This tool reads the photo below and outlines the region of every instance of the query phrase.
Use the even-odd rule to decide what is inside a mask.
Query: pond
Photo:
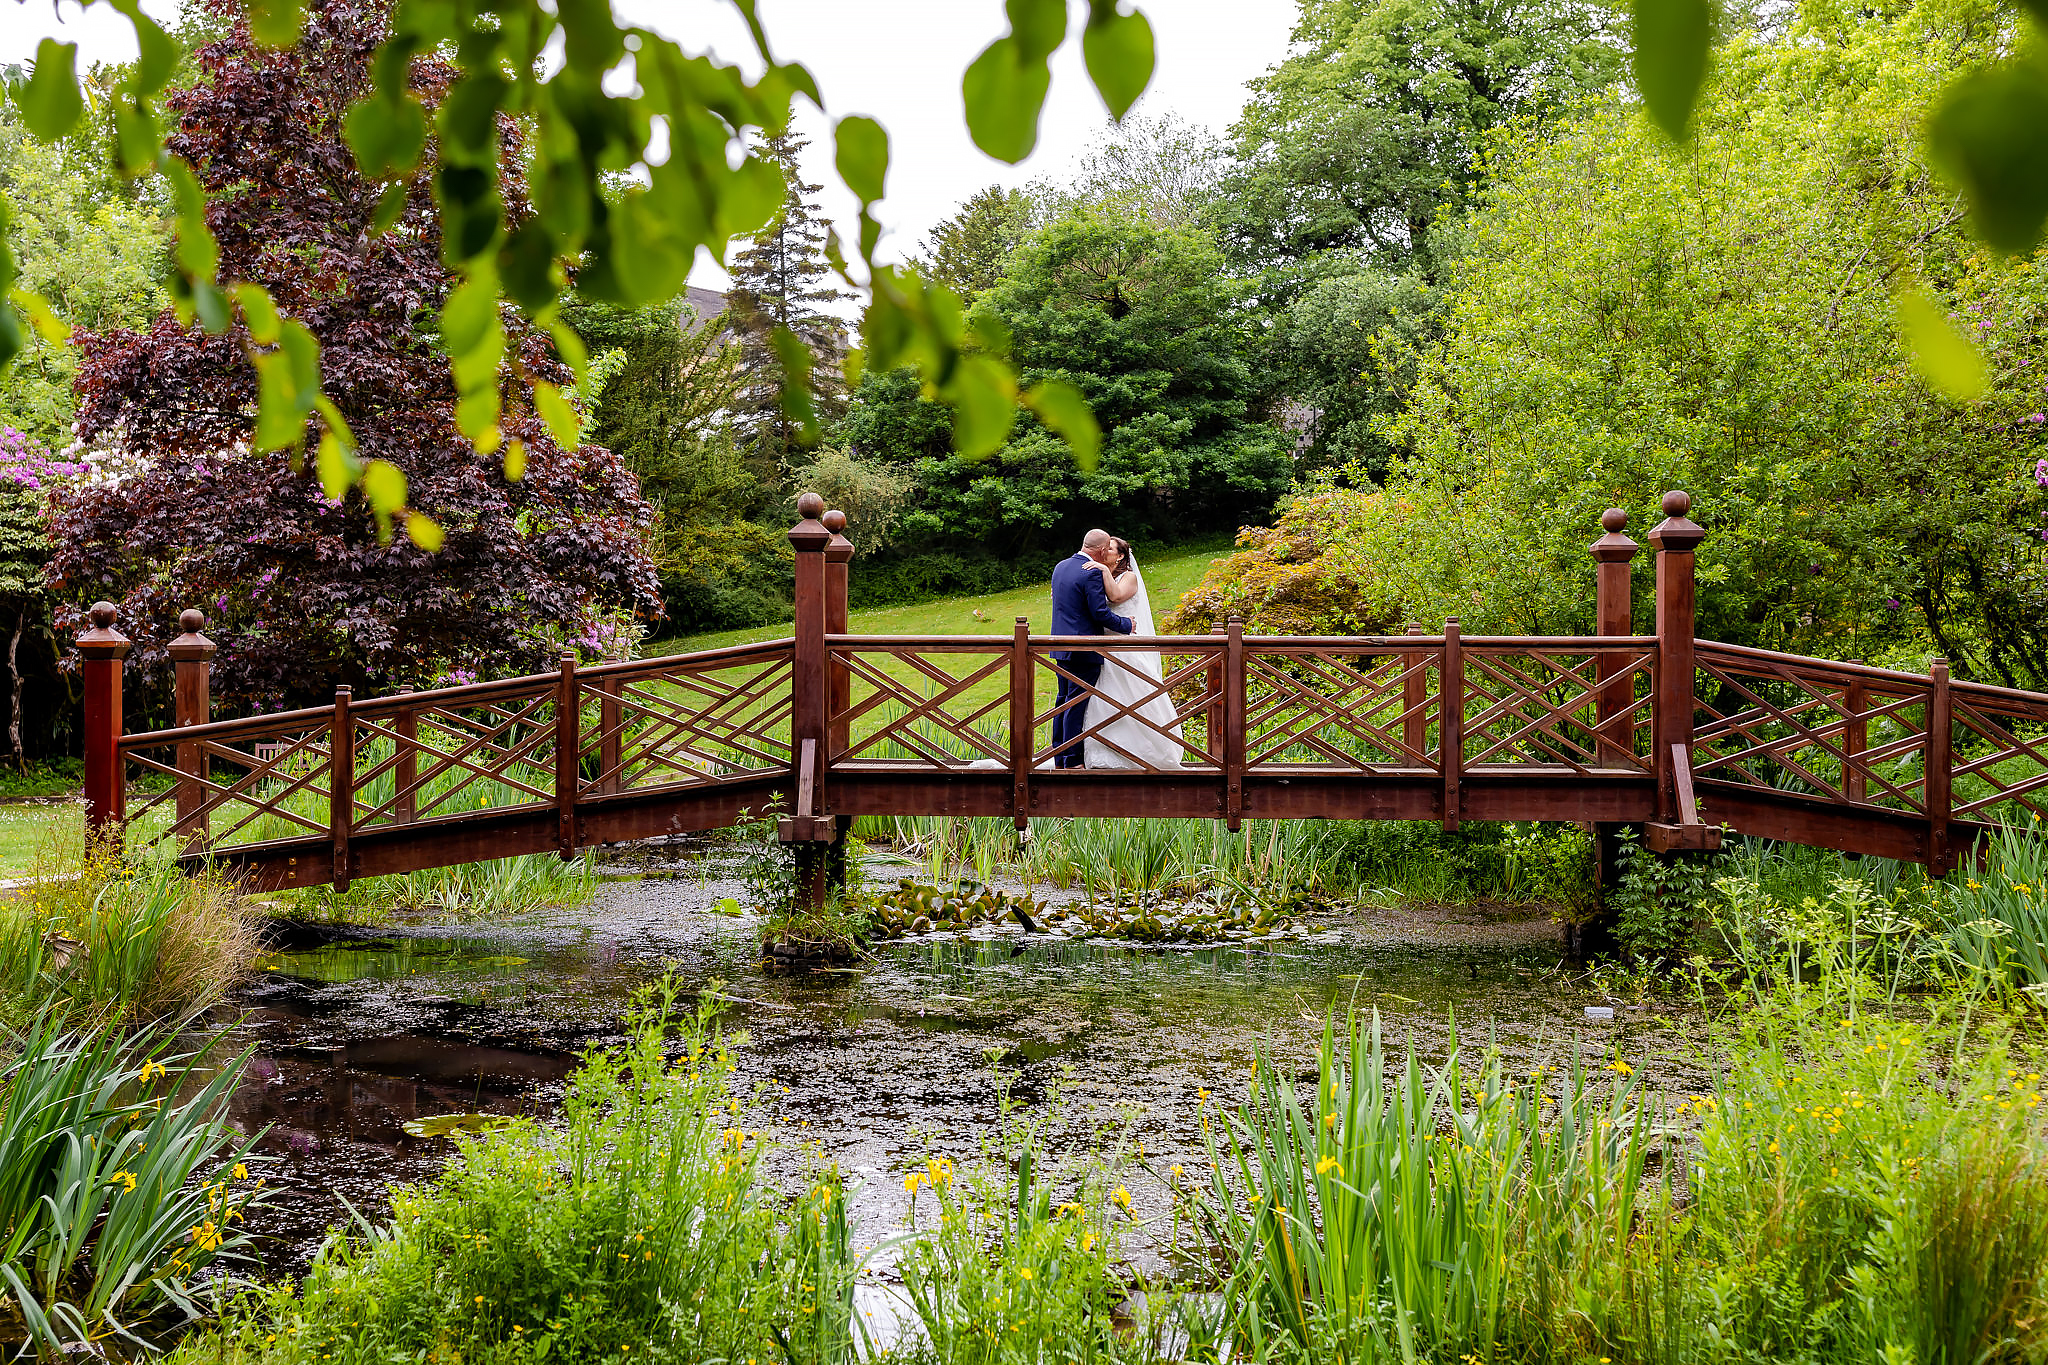
[[[986,926],[970,935],[931,935],[885,944],[851,969],[769,969],[759,963],[759,920],[720,912],[718,901],[741,894],[718,850],[679,844],[639,853],[587,903],[485,924],[365,929],[296,928],[279,941],[232,1003],[254,1057],[234,1104],[233,1119],[279,1159],[269,1178],[288,1192],[264,1215],[266,1261],[273,1274],[301,1271],[331,1226],[384,1215],[387,1183],[430,1178],[451,1153],[447,1116],[548,1116],[583,1048],[623,1042],[621,1015],[634,990],[672,971],[689,992],[713,991],[724,1006],[723,1026],[746,1035],[737,1052],[741,1091],[757,1098],[742,1122],[789,1138],[786,1161],[811,1143],[848,1173],[863,1242],[901,1225],[907,1200],[902,1173],[931,1153],[966,1155],[998,1121],[1005,1094],[1019,1114],[1056,1111],[1061,1142],[1122,1141],[1158,1170],[1201,1162],[1200,1092],[1237,1102],[1260,1048],[1296,1069],[1309,1065],[1330,1012],[1379,1010],[1391,1038],[1436,1059],[1448,1049],[1453,1019],[1467,1050],[1498,1046],[1518,1069],[1580,1056],[1597,1067],[1621,1055],[1670,1086],[1699,1087],[1684,1022],[1667,1007],[1630,1006],[1561,954],[1557,929],[1537,906],[1342,910],[1298,924],[1290,937],[1189,948],[1150,948]],[[1141,1217],[1164,1212],[1164,1187],[1133,1188]],[[1589,1020],[1586,1006],[1614,1005],[1613,1022]]]

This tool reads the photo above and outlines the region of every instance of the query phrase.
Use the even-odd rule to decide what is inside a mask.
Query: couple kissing
[[[1060,671],[1053,729],[1055,764],[1059,768],[1178,769],[1184,754],[1172,699],[1160,690],[1162,663],[1159,652],[1056,649],[1051,653]],[[1148,638],[1156,633],[1147,587],[1128,542],[1098,529],[1086,532],[1080,551],[1055,567],[1051,582],[1052,610],[1051,633],[1056,636],[1135,635]]]

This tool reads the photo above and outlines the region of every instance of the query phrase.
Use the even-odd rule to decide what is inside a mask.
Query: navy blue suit
[[[1094,569],[1087,557],[1078,553],[1056,565],[1051,582],[1052,613],[1051,634],[1058,636],[1096,635],[1106,633],[1130,634],[1134,629],[1133,619],[1114,613],[1106,595],[1105,574]],[[1086,703],[1078,700],[1098,681],[1103,665],[1102,655],[1093,651],[1058,649],[1051,656],[1064,665],[1058,680],[1056,707],[1076,701],[1054,717],[1053,743],[1056,750],[1072,741],[1071,748],[1059,751],[1054,761],[1059,768],[1083,767],[1083,746],[1077,739],[1085,729]]]

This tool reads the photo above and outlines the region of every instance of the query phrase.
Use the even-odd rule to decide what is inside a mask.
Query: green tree
[[[150,205],[131,202],[104,168],[91,161],[97,145],[83,134],[52,146],[31,138],[13,105],[0,106],[0,194],[12,206],[11,242],[19,257],[19,286],[39,294],[62,323],[95,331],[146,326],[167,302],[161,283],[168,265],[169,237]],[[76,405],[71,389],[77,361],[70,345],[35,335],[12,366],[0,372],[0,420],[53,447],[68,444]]]
[[[1594,0],[1301,0],[1289,58],[1250,84],[1253,94],[1232,132],[1237,159],[1216,214],[1223,241],[1240,269],[1268,274],[1267,288],[1285,299],[1320,272],[1356,272],[1365,261],[1390,274],[1437,271],[1435,232],[1441,219],[1470,203],[1483,178],[1483,150],[1489,131],[1518,119],[1547,116],[1612,83],[1622,58],[1608,8]]]
[[[913,266],[925,277],[945,285],[970,304],[999,281],[1010,255],[1031,227],[1034,214],[1033,198],[1024,191],[991,184],[969,197],[953,215],[936,225],[925,237]]]
[[[764,458],[778,462],[816,438],[806,436],[805,409],[829,420],[844,408],[843,367],[848,335],[844,321],[826,309],[853,296],[833,285],[825,250],[832,231],[815,198],[822,186],[803,182],[798,159],[808,140],[787,131],[764,138],[764,151],[782,171],[787,188],[779,211],[733,261],[727,311],[740,348],[734,418],[741,440]],[[793,365],[777,338],[791,338],[807,350],[806,360]]]
[[[1045,549],[1100,521],[1128,535],[1170,537],[1246,521],[1268,510],[1291,474],[1279,434],[1252,419],[1250,338],[1213,239],[1200,229],[1164,226],[1126,215],[1091,214],[1059,220],[1033,234],[1014,253],[1006,277],[975,306],[993,334],[1008,333],[1012,360],[1028,382],[1065,381],[1085,395],[1102,427],[1102,454],[1094,469],[1084,469],[1065,442],[1030,422],[986,462],[925,454],[916,467],[917,492],[899,533],[925,544],[979,545],[1004,556]],[[867,455],[899,460],[906,452],[861,447]],[[906,415],[894,423],[902,431],[918,430]]]
[[[1474,629],[1557,633],[1590,625],[1590,568],[1583,548],[1604,506],[1628,508],[1640,539],[1665,488],[1686,488],[1709,535],[1700,553],[1702,632],[1724,640],[1912,663],[1936,647],[1970,675],[2009,683],[2048,680],[2048,571],[2043,564],[2044,497],[2032,474],[2043,451],[2048,294],[2038,259],[2007,263],[1967,238],[1955,200],[1932,175],[1914,130],[1946,81],[2000,43],[2004,25],[1988,0],[1888,13],[1851,12],[1818,0],[1799,9],[1781,40],[1743,36],[1722,47],[1685,156],[1619,105],[1508,145],[1453,278],[1444,343],[1424,353],[1412,406],[1385,430],[1409,449],[1383,495],[1357,501],[1333,553],[1417,620],[1459,615]],[[1894,292],[1903,278],[1926,279],[1988,355],[1990,391],[1980,404],[1957,404],[1916,378],[1894,332]],[[1638,556],[1639,600],[1647,610],[1651,555]]]

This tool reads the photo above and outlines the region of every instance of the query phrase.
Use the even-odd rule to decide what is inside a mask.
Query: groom
[[[1088,567],[1091,561],[1107,568],[1115,562],[1111,536],[1099,529],[1087,531],[1080,552],[1057,565],[1051,580],[1052,612],[1051,633],[1056,636],[1097,635],[1110,632],[1129,635],[1134,629],[1133,619],[1112,612],[1105,588],[1105,574]],[[1103,665],[1102,655],[1092,651],[1054,650],[1050,656],[1061,665],[1056,703],[1053,732],[1057,768],[1083,768],[1083,745],[1077,738],[1085,730],[1086,690],[1097,684]]]

